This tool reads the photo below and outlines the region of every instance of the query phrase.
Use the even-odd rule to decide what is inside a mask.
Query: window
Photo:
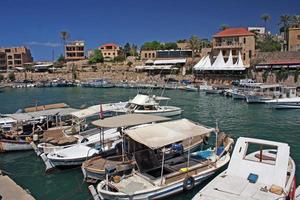
[[[8,59],[12,59],[12,56],[10,55],[9,54]]]
[[[226,50],[223,50],[222,53],[224,57],[226,54]]]
[[[247,59],[246,58],[246,54],[244,52],[243,56],[243,60]]]
[[[152,57],[155,58],[155,53],[152,53]]]
[[[21,54],[14,54],[14,58],[17,59],[21,59]]]
[[[249,50],[249,58],[253,57],[252,56],[252,52],[253,51]]]
[[[112,53],[113,56],[115,56],[115,53]]]
[[[111,55],[110,51],[108,54],[109,55]]]
[[[150,59],[151,57],[151,53],[150,52],[148,56],[149,56]]]
[[[252,143],[248,142],[246,147],[247,149],[243,159],[246,160],[257,162],[274,165],[276,164],[277,152],[277,146],[274,146],[262,144]]]
[[[145,58],[147,58],[147,53],[145,53]]]
[[[297,35],[297,39],[300,40],[300,35]]]
[[[244,38],[243,41],[244,44],[246,44],[246,38]]]
[[[6,54],[7,53],[10,53],[11,51],[11,49],[5,49]]]

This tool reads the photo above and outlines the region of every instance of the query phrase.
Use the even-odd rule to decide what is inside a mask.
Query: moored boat
[[[161,106],[160,103],[162,101],[166,101],[170,100],[170,98],[164,97],[159,97],[154,95],[138,94],[134,97],[135,98],[128,102],[124,108],[117,109],[113,110],[115,113],[120,114],[132,113],[139,114],[146,114],[162,116],[166,117],[180,115],[183,111],[182,109],[178,107],[165,105],[166,106]]]
[[[97,190],[98,194],[101,199],[159,199],[183,191],[191,190],[195,186],[211,176],[219,169],[229,162],[230,156],[228,152],[232,143],[232,139],[228,138],[220,150],[217,146],[211,154],[204,154],[197,158],[192,158],[190,151],[186,154],[182,155],[166,160],[165,157],[166,148],[171,144],[190,139],[197,136],[206,136],[215,130],[213,129],[198,125],[186,119],[169,122],[165,122],[126,131],[124,132],[134,143],[145,145],[146,149],[134,152],[138,170],[127,176],[122,177],[114,176],[111,182],[107,179],[101,182],[97,186]],[[154,151],[161,152],[161,160],[158,159]]]
[[[278,109],[300,109],[300,97],[295,97],[293,98],[283,98],[271,100],[264,102],[269,106],[267,107]]]
[[[240,137],[237,141],[229,164],[227,169],[216,177],[197,194],[194,196],[193,200],[235,200],[246,199],[267,200],[290,199],[294,199],[295,189],[295,164],[293,160],[290,156],[290,148],[288,144],[284,143],[270,141],[257,139]]]

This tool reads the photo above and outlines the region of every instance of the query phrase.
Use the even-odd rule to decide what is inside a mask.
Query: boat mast
[[[161,183],[160,183],[162,186],[163,182],[163,176],[164,166],[165,152],[165,146],[162,150],[163,155],[162,156],[162,160],[161,173]]]

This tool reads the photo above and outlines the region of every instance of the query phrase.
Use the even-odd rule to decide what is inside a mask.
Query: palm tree
[[[226,29],[230,28],[231,27],[227,24],[222,24],[219,29],[221,31],[225,30]]]
[[[271,20],[271,16],[269,14],[265,13],[266,14],[262,14],[260,18],[264,21],[265,25],[266,26],[267,26],[267,22]]]
[[[192,50],[192,57],[194,60],[194,55],[195,51],[201,49],[201,40],[198,36],[194,35],[193,34],[189,40],[189,44]]]
[[[300,15],[294,15],[293,17],[292,15],[291,22],[293,27],[300,27]]]
[[[291,16],[290,16],[286,14],[280,16],[280,21],[279,25],[281,26],[280,31],[284,33],[284,50],[286,50],[287,35],[287,31],[291,24]]]
[[[65,46],[66,42],[70,37],[70,36],[69,32],[65,31],[61,31],[60,33],[60,37],[62,41],[64,50],[64,55],[65,53]]]

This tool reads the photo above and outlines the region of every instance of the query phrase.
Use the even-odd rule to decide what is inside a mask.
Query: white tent
[[[216,59],[212,65],[212,70],[221,70],[225,67],[225,63],[221,49]]]
[[[199,67],[201,66],[203,62],[206,57],[202,57],[198,63],[194,65],[193,69],[198,70]]]
[[[232,54],[232,50],[230,50],[229,56],[227,62],[225,63],[225,67],[229,68],[233,66],[233,61]]]

